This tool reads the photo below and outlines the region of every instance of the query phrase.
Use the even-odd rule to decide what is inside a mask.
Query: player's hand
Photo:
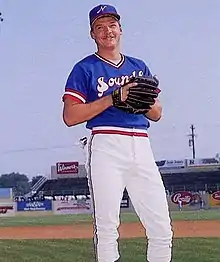
[[[162,116],[162,106],[159,100],[160,99],[155,99],[155,102],[152,106],[151,104],[151,109],[147,112],[149,113],[146,113],[147,118],[155,122],[159,121]]]
[[[128,83],[130,84],[126,84],[122,87],[121,88],[121,101],[124,102],[127,98],[129,91],[130,88],[138,85],[136,84],[138,83]]]
[[[112,105],[115,105],[115,103],[120,103],[124,104],[124,100],[125,102],[129,94],[129,89],[132,87],[137,86],[137,83],[133,82],[134,83],[128,83],[122,86],[120,86],[114,90],[110,98],[111,98]]]

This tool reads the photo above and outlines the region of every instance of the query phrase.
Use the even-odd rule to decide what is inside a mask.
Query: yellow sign
[[[214,192],[215,193],[209,195],[209,205],[213,207],[219,206],[220,208],[220,191],[218,191]]]

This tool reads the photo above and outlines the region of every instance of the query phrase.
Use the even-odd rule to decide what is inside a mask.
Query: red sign
[[[213,193],[212,196],[213,199],[218,200],[220,201],[220,191],[217,191]]]
[[[174,193],[171,197],[171,201],[176,204],[180,203],[178,202],[181,201],[182,205],[186,205],[190,203],[193,197],[193,196],[190,192],[184,191],[180,192],[178,192]]]
[[[57,174],[63,174],[78,173],[78,162],[58,162],[57,164],[56,162]]]
[[[0,206],[0,214],[6,214],[8,210],[13,210],[13,206]]]

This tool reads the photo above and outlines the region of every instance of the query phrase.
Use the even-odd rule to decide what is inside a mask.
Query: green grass
[[[27,217],[8,217],[0,218],[0,227],[11,226],[37,226],[58,225],[79,224],[86,223],[90,223],[92,220],[90,215],[54,215],[50,216],[46,216],[32,217],[33,216]]]
[[[87,215],[53,215],[51,216],[37,216],[31,217],[33,216],[27,217],[29,216],[21,217],[8,217],[0,218],[0,227],[11,226],[36,226],[40,225],[44,226],[51,225],[62,225],[75,224],[88,223],[92,221],[91,216]]]
[[[171,213],[172,215],[172,219],[175,220],[220,220],[220,209],[214,209],[210,210],[206,210],[190,211],[185,211],[181,212],[177,211]]]
[[[0,227],[13,226],[35,226],[40,225],[44,226],[49,225],[63,225],[74,224],[91,223],[91,215],[54,215],[50,216],[43,216],[17,217],[19,216],[11,217],[0,217]],[[220,220],[220,209],[216,209],[218,210],[196,211],[171,212],[172,220]],[[136,214],[132,213],[122,213],[121,218],[122,223],[131,222],[137,222],[138,220]]]
[[[92,240],[19,240],[5,240],[0,242],[0,262],[73,262],[94,262]],[[174,239],[173,258],[172,262],[220,262],[220,238],[214,238],[206,239],[200,238],[191,238],[187,239]],[[133,239],[129,240],[120,240],[120,249],[122,258],[121,262],[141,262],[145,261],[145,243],[144,239]]]

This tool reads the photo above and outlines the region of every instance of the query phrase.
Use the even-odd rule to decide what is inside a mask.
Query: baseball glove
[[[159,83],[158,79],[155,77],[146,77],[143,76],[139,77],[131,77],[127,83],[117,89],[113,91],[112,95],[113,103],[114,107],[115,107],[128,113],[137,114],[146,114],[154,103],[155,103],[155,100],[158,96],[161,91],[158,87]],[[129,88],[127,98],[125,101],[122,101],[122,90],[125,85],[129,84],[130,83],[137,83],[137,86],[136,86]]]

